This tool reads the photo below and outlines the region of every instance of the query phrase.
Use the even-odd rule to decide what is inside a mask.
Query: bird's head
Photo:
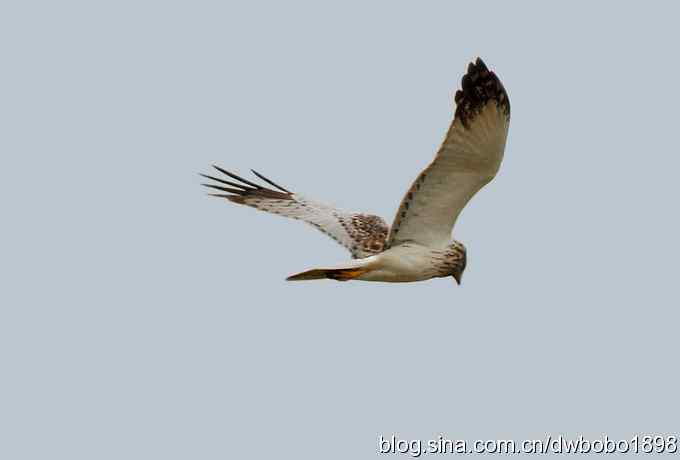
[[[462,278],[463,273],[466,267],[467,259],[466,254],[466,250],[465,246],[461,242],[455,241],[449,246],[450,254],[452,261],[452,272],[451,274],[456,281],[458,285],[460,285]]]

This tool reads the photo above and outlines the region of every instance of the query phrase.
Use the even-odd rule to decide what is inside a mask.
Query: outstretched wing
[[[377,216],[365,214],[343,212],[331,206],[304,198],[278,185],[255,171],[252,171],[257,177],[275,189],[267,188],[236,175],[217,166],[212,166],[226,177],[217,177],[205,174],[200,175],[214,182],[202,184],[219,192],[210,195],[225,198],[232,202],[252,207],[264,211],[307,222],[335,240],[349,250],[354,258],[363,258],[381,252],[384,248],[389,229],[384,220]]]
[[[446,137],[434,160],[417,178],[404,197],[392,226],[387,246],[391,247],[405,241],[412,241],[434,248],[443,248],[449,244],[453,227],[460,212],[475,193],[494,178],[501,164],[507,136],[510,118],[510,104],[506,91],[497,76],[478,58],[475,63],[470,63],[467,72],[462,79],[462,90],[457,91],[455,98],[457,106],[454,118]]]

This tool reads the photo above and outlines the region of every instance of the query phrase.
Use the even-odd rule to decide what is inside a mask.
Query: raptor
[[[503,158],[510,120],[510,102],[501,81],[478,57],[475,62],[470,63],[455,96],[456,109],[448,132],[434,159],[417,177],[404,196],[391,227],[379,216],[343,211],[290,191],[257,172],[251,171],[262,183],[253,182],[215,165],[216,175],[201,174],[211,183],[202,184],[216,192],[211,195],[267,212],[307,222],[335,240],[350,251],[353,259],[339,266],[311,269],[287,277],[291,281],[323,279],[395,282],[410,282],[452,276],[459,285],[467,263],[466,246],[452,238],[452,230],[461,211],[472,197],[496,176]]]

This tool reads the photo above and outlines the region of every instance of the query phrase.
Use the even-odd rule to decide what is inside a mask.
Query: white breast
[[[366,259],[372,270],[365,274],[360,276],[359,279],[367,281],[400,282],[420,281],[432,278],[434,273],[433,267],[432,249],[416,244],[406,243],[391,248],[386,251]]]

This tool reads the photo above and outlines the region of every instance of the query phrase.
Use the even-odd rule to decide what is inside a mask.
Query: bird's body
[[[288,280],[294,281],[329,278],[344,281],[350,279],[366,281],[393,282],[410,282],[421,281],[437,277],[455,276],[459,279],[466,262],[465,249],[457,242],[442,250],[435,249],[413,243],[403,243],[372,256],[354,260],[337,267],[310,270],[289,277]]]
[[[369,262],[374,268],[357,277],[358,280],[392,282],[408,282],[421,281],[437,277],[443,277],[454,276],[459,269],[465,265],[465,249],[456,244],[450,246],[442,250],[429,247],[414,243],[402,243],[367,259],[373,259]]]
[[[353,280],[393,282],[411,282],[452,275],[459,284],[467,261],[465,246],[450,237],[457,217],[473,195],[494,178],[502,162],[510,117],[509,99],[500,81],[479,58],[469,68],[462,80],[462,89],[456,93],[455,100],[457,106],[453,122],[439,151],[432,163],[416,178],[404,197],[391,228],[380,217],[367,214],[343,212],[333,207],[303,197],[287,190],[254,171],[255,175],[275,189],[266,188],[215,166],[226,178],[202,175],[218,184],[203,184],[224,193],[213,195],[268,212],[307,222],[331,237],[348,249],[355,259],[337,267],[313,269],[287,277],[292,281],[328,278],[342,281]]]

